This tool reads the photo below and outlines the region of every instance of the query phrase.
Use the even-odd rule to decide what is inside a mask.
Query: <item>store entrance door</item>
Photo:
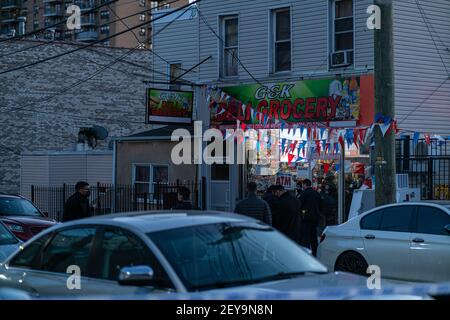
[[[230,178],[230,165],[226,164],[214,164],[210,166],[211,170],[211,183],[210,198],[211,204],[210,206],[211,210],[226,211],[231,211],[231,194],[230,185],[231,187]]]

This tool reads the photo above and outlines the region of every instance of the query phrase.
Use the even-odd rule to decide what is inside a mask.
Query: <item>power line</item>
[[[411,111],[401,120],[398,123],[400,124],[404,122],[407,118],[421,107],[422,107],[424,103],[430,99],[436,92],[442,88],[442,87],[449,79],[447,78],[429,95],[417,106]]]
[[[157,10],[163,7],[163,5],[160,6],[148,9],[132,14],[129,15],[122,18],[118,17],[120,19],[118,19],[111,21],[106,22],[108,23],[102,24],[103,25],[110,25],[120,21],[123,23],[123,19],[127,19],[134,16],[143,14],[144,13],[148,13],[154,10]],[[7,52],[6,54],[0,55],[0,57],[3,57],[19,53],[38,47],[45,45],[49,45],[60,40],[53,39],[44,43],[42,43],[24,48],[22,49],[11,52]],[[109,3],[107,3],[108,8],[117,16],[117,15],[114,10],[110,7]],[[181,0],[175,0],[168,4],[174,3],[179,1]],[[140,40],[136,37],[138,41],[139,44]],[[42,29],[45,30],[45,28]],[[51,27],[46,27],[49,28]]]
[[[234,54],[231,54],[232,58],[237,61],[250,77],[258,84],[271,92],[272,92],[271,88],[269,88],[256,78],[247,68],[242,62],[239,58],[239,57]],[[202,20],[203,22],[216,37],[221,41],[224,46],[225,42],[216,32],[209,24],[206,19],[201,13],[197,6],[196,10],[197,9],[199,16]],[[230,54],[227,50],[226,53]]]
[[[135,26],[114,34],[110,36],[108,36],[103,39],[94,41],[91,43],[81,46],[78,48],[59,54],[46,58],[24,65],[13,68],[0,72],[0,75],[19,70],[23,69],[42,63],[64,56],[80,50],[85,49],[92,46],[96,44],[110,39],[115,37],[146,25],[153,22],[161,19],[174,13],[185,9],[195,3],[196,3],[202,0],[195,0],[194,2],[173,10],[173,11],[166,13],[147,22],[142,23]]]
[[[83,79],[72,85],[68,86],[64,88],[60,91],[55,94],[50,96],[44,100],[39,102],[40,103],[44,102],[49,101],[57,96],[66,92],[70,89],[72,89],[77,86],[82,84],[91,79],[96,75],[102,72],[108,68],[110,68],[116,63],[122,60],[126,56],[130,54],[136,50],[139,46],[139,43],[136,47],[130,50],[124,54],[117,58],[111,63],[106,65],[102,65],[102,67],[95,72],[89,76]],[[10,111],[16,111],[24,109],[31,105],[33,105],[36,103],[31,103],[28,105],[26,105],[22,107],[16,108],[11,109]],[[163,32],[160,29],[158,33]],[[177,17],[177,20],[180,16],[181,18],[181,15]],[[93,62],[97,64],[99,63]]]
[[[426,17],[422,7],[419,2],[420,1],[416,0],[415,1],[419,10],[419,12],[425,24],[429,34],[430,34],[432,41],[435,47],[438,54],[448,76],[450,75],[449,71],[437,44],[431,31],[430,27],[428,23],[428,19]]]
[[[38,102],[39,103],[45,102],[49,101],[57,96],[61,95],[74,88],[85,83],[97,75],[113,65],[119,61],[124,57],[130,54],[136,50],[138,46],[136,46],[117,58],[112,62],[100,68],[90,75],[80,80],[75,83],[65,87],[61,90],[54,94]],[[36,102],[32,102],[24,106],[10,109],[10,111],[17,111],[28,108],[28,107],[36,104]]]
[[[15,41],[41,32],[52,28],[64,23],[68,23],[67,22],[70,18],[69,16],[67,19],[57,22],[49,26],[35,30],[34,31],[13,37],[2,39],[0,39],[0,44],[1,42],[10,41]],[[84,13],[80,13],[80,16],[88,14],[93,12],[103,7],[118,1],[119,0],[111,0],[113,1],[106,2],[88,10],[83,12]]]

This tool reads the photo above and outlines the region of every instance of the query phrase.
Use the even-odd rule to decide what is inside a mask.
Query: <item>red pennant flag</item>
[[[360,144],[364,144],[364,136],[365,138],[366,129],[361,129],[359,132],[359,134]]]
[[[427,145],[430,145],[431,143],[431,138],[430,134],[426,134],[424,135],[425,137],[425,141]]]
[[[289,166],[295,157],[295,155],[290,153],[288,155],[288,164]]]
[[[311,127],[308,127],[307,130],[307,140],[310,140],[311,136]]]
[[[345,146],[345,142],[344,139],[342,135],[340,135],[338,139],[340,146],[341,144],[341,146],[343,150]]]
[[[246,124],[245,123],[241,123],[241,127],[244,132],[246,129]]]
[[[324,163],[324,174],[327,174],[328,173],[330,168],[330,164],[328,163]]]
[[[359,129],[354,129],[353,135],[354,139],[354,144],[358,147],[359,147],[358,143],[359,135]]]
[[[316,140],[316,147],[319,157],[321,153],[321,142],[320,140]]]

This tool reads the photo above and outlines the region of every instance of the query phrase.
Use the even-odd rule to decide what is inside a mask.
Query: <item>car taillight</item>
[[[325,232],[324,234],[323,232],[320,237],[320,243],[321,243],[325,240],[326,236]]]

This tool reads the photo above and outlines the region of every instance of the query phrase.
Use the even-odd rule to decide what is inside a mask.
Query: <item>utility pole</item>
[[[386,117],[394,118],[395,114],[394,103],[394,80],[393,41],[393,0],[375,0],[374,4],[380,8],[381,14],[381,29],[375,29],[375,39],[374,43],[375,59],[375,114],[379,113]],[[395,131],[391,129],[384,137],[380,127],[376,125],[375,130],[375,202],[377,206],[396,202],[395,157]]]

